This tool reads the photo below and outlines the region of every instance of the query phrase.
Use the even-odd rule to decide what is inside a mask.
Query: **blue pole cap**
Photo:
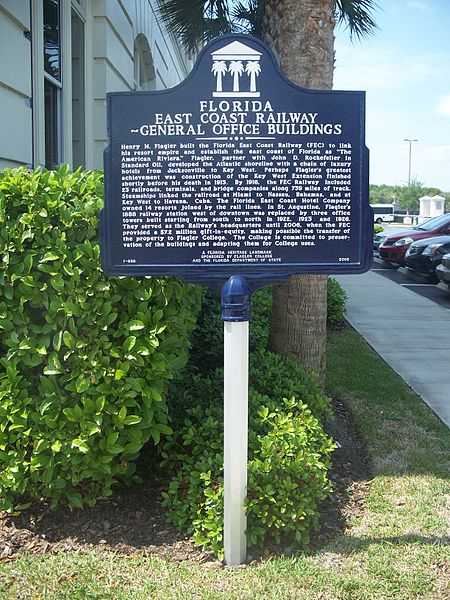
[[[221,318],[225,321],[250,321],[251,317],[251,290],[245,278],[241,276],[231,276],[224,284],[222,289],[221,300],[222,314]]]

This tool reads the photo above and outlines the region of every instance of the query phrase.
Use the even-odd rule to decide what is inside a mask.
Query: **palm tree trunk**
[[[279,60],[281,68],[287,77],[299,85],[314,89],[331,89],[333,81],[334,61],[334,34],[335,20],[334,16],[335,0],[265,0],[265,11],[263,25],[263,39],[275,53]]]
[[[286,76],[299,85],[314,89],[331,89],[333,80],[334,54],[335,0],[265,0],[265,11],[263,25],[263,39],[275,53]],[[327,277],[322,275],[292,276],[288,282],[275,286],[269,346],[271,350],[294,359],[307,369],[318,372],[320,382],[324,383],[326,364],[325,353],[326,347]]]

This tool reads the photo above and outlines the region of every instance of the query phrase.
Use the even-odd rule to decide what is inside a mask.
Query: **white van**
[[[374,222],[380,224],[384,222],[394,222],[394,210],[395,204],[370,204],[374,214]]]

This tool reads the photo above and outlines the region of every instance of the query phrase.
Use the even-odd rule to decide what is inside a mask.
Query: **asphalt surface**
[[[347,293],[347,320],[366,340],[383,359],[404,379],[443,422],[450,426],[450,292],[442,285],[431,285],[421,278],[408,273],[403,269],[396,269],[384,266],[375,260],[371,271],[361,275],[342,275],[336,277]]]
[[[450,295],[448,286],[441,283],[437,284],[429,282],[427,278],[404,268],[391,266],[378,259],[375,257],[371,270],[397,284],[407,288],[414,292],[431,300],[444,308],[450,309]]]

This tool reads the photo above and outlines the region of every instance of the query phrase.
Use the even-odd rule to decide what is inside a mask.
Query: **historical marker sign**
[[[106,198],[102,219],[102,260],[105,270],[112,275],[183,275],[195,280],[216,279],[222,281],[232,275],[261,279],[297,273],[354,273],[366,271],[371,261],[372,216],[368,203],[368,153],[364,143],[365,101],[364,92],[314,91],[298,87],[284,77],[267,47],[252,37],[239,35],[216,38],[204,48],[191,75],[175,88],[160,92],[114,93],[108,95],[109,146],[105,153]]]
[[[249,300],[251,291],[269,281],[296,273],[358,273],[370,268],[373,218],[368,202],[368,153],[364,143],[364,92],[311,91],[296,86],[281,74],[271,53],[259,40],[246,36],[222,36],[205,46],[190,77],[176,88],[161,92],[118,93],[108,94],[108,119],[109,145],[105,153],[105,206],[101,220],[101,251],[104,270],[111,275],[181,275],[189,279],[223,287],[222,301],[225,338],[224,401],[224,538],[225,558],[228,565],[245,561],[246,554],[244,501],[246,496],[248,341]]]

